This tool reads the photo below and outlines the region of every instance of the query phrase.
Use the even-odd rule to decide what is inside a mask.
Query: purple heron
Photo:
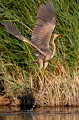
[[[55,53],[55,45],[54,40],[57,39],[55,38],[59,36],[59,34],[54,34],[53,37],[51,44],[52,46],[52,51],[50,51],[49,46],[50,39],[53,31],[55,27],[56,23],[55,13],[53,4],[50,2],[48,2],[48,3],[40,5],[37,16],[37,20],[33,30],[32,32],[31,41],[30,41],[21,35],[21,34],[17,28],[16,25],[8,21],[5,21],[4,24],[5,27],[8,31],[10,33],[19,39],[29,44],[34,48],[34,52],[37,57],[37,60],[36,60],[40,67],[40,70],[42,67],[46,68],[48,64],[48,60],[52,59]]]

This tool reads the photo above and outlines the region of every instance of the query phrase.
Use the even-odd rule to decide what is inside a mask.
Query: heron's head
[[[62,35],[60,34],[54,34],[52,38],[53,38],[53,41],[58,37]]]

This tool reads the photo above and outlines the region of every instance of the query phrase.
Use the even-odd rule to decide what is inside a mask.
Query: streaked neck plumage
[[[54,42],[55,38],[55,36],[53,36],[52,43],[51,42],[52,46],[52,51],[51,52],[50,59],[53,58],[53,57],[55,53],[56,47]]]

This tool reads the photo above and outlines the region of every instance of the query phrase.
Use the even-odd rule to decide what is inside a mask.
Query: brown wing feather
[[[18,36],[22,36],[15,24],[12,23],[8,21],[5,21],[4,24],[5,27],[8,31],[10,33],[16,37],[18,34]]]
[[[37,20],[36,25],[35,24],[32,34],[32,38],[31,36],[32,43],[33,43],[39,47],[40,49],[45,51],[49,49],[49,43],[52,32],[54,29],[56,21],[55,20],[55,15],[54,8],[51,2],[49,3],[48,3],[44,5],[44,4],[40,6],[37,16]]]
[[[27,39],[21,35],[21,34],[15,24],[12,23],[8,21],[4,22],[5,29],[6,28],[8,31],[10,33],[19,39],[29,44],[33,47],[38,51],[40,52],[38,53],[42,53],[40,54],[44,55],[46,54],[42,51],[35,45]]]

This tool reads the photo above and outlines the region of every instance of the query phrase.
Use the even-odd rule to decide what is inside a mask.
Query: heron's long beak
[[[61,34],[54,34],[53,37],[53,43],[54,41],[57,37],[61,36]]]
[[[54,38],[55,36],[55,38],[61,36],[61,34],[55,34]]]

